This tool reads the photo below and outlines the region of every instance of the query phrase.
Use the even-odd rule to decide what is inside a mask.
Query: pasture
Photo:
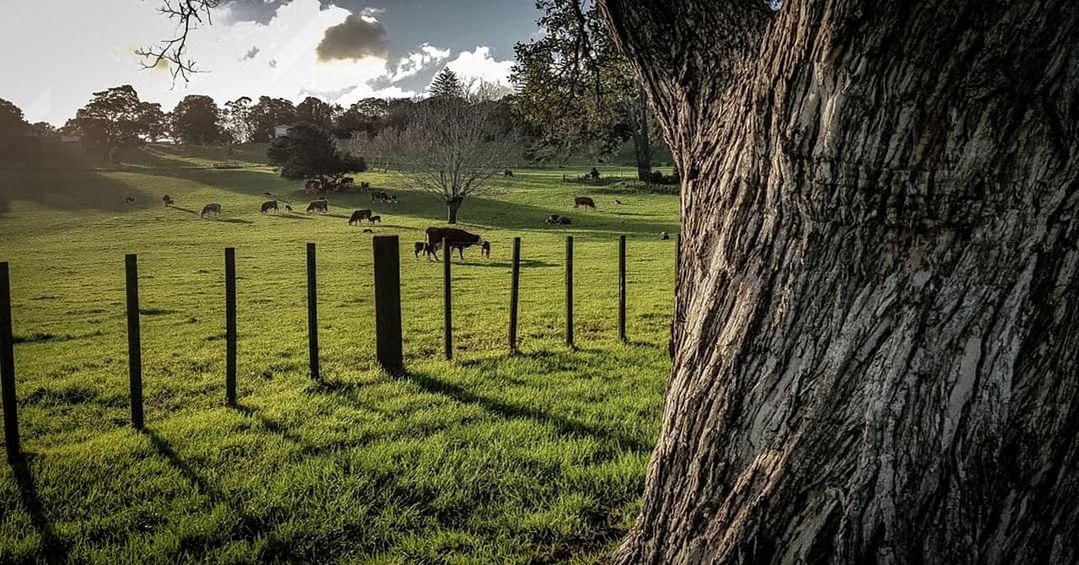
[[[412,242],[422,240],[424,227],[444,223],[445,208],[394,173],[365,173],[356,177],[399,197],[398,205],[373,205],[365,194],[331,195],[328,215],[308,215],[299,182],[284,181],[261,163],[265,147],[242,147],[226,158],[219,148],[150,147],[125,156],[123,165],[102,171],[0,170],[0,260],[10,261],[20,426],[27,465],[0,466],[0,562],[58,559],[106,563],[195,561],[472,562],[595,562],[608,554],[633,521],[658,428],[669,362],[666,349],[673,299],[675,242],[659,240],[660,231],[678,232],[678,196],[560,183],[563,173],[582,174],[587,168],[517,169],[513,178],[497,178],[494,190],[464,203],[460,226],[493,242],[490,260],[471,249],[454,266],[456,360],[442,361],[441,265],[412,257]],[[371,235],[346,223],[353,208],[373,208],[383,219],[375,234],[400,234],[405,375],[389,375],[375,366]],[[123,254],[139,254],[146,432],[129,427]],[[223,248],[237,247],[239,342],[239,410],[224,407],[225,332]],[[322,385],[311,382],[307,366],[305,243],[318,244]],[[564,236],[576,239],[576,351],[562,344]],[[512,239],[522,237],[520,356],[506,356]],[[617,248],[619,234],[629,235],[629,345],[617,341]],[[295,213],[259,214],[264,191],[292,203]],[[220,220],[201,220],[197,213],[209,201],[223,204]],[[598,210],[573,210],[574,195],[594,196]],[[571,226],[545,226],[547,214],[569,215]],[[175,208],[161,206],[165,193],[176,199]]]

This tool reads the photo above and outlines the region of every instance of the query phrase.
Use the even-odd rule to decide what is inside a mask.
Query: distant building
[[[274,127],[274,137],[279,138],[284,137],[288,135],[290,131],[292,126],[286,125],[279,125]]]

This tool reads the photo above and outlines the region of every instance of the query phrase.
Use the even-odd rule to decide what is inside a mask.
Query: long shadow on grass
[[[305,452],[310,451],[315,448],[301,436],[297,435],[280,423],[265,416],[255,408],[243,404],[239,404],[234,408],[240,413],[249,418],[257,420],[263,428],[301,447]]]
[[[489,412],[506,419],[529,419],[553,424],[562,433],[568,435],[588,435],[611,442],[638,452],[651,452],[654,446],[636,438],[566,418],[550,414],[541,410],[507,403],[498,400],[475,394],[459,386],[439,379],[429,374],[405,370],[395,374],[396,378],[407,380],[417,385],[428,392],[445,395],[461,403],[479,405]]]
[[[229,538],[233,540],[245,540],[249,541],[266,537],[275,547],[275,551],[283,553],[278,557],[289,558],[285,561],[294,561],[298,558],[286,549],[282,550],[276,546],[273,534],[277,526],[247,513],[229,497],[210,483],[173,449],[170,443],[152,430],[147,429],[142,431],[150,441],[152,447],[187,479],[197,487],[200,493],[208,498],[215,505],[219,504],[229,507],[241,520],[238,530],[230,533]]]
[[[68,558],[68,549],[66,545],[56,534],[46,515],[31,474],[25,458],[11,463],[12,470],[19,489],[22,503],[30,516],[32,524],[42,538],[43,554],[47,562],[66,562]]]

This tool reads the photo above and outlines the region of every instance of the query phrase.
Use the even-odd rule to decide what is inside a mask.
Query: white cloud
[[[411,97],[421,94],[402,87],[445,64],[467,81],[478,80],[507,85],[512,61],[496,61],[486,46],[456,54],[425,42],[401,58],[379,56],[319,62],[316,49],[328,29],[343,23],[351,11],[315,0],[293,0],[289,2],[267,2],[266,9],[276,8],[273,17],[260,22],[231,18],[227,7],[214,15],[214,26],[204,26],[192,32],[188,55],[205,72],[191,75],[191,82],[173,81],[167,69],[143,70],[134,51],[174,35],[176,25],[157,13],[158,3],[148,0],[96,0],[90,3],[67,0],[35,0],[31,2],[15,2],[0,20],[0,52],[21,54],[17,57],[0,57],[0,95],[23,108],[28,118],[61,124],[89,100],[93,92],[124,84],[132,84],[144,100],[159,102],[169,111],[188,94],[206,94],[221,104],[241,96],[273,96],[297,101],[314,92],[326,100],[346,105],[366,97]],[[380,10],[366,9],[357,14],[367,22],[381,18]],[[46,43],[37,40],[42,37],[54,38]]]
[[[394,83],[417,74],[429,68],[436,63],[446,60],[450,56],[451,52],[449,49],[441,50],[429,44],[425,43],[417,50],[400,60],[397,65],[396,69],[389,80]]]
[[[465,51],[460,53],[457,58],[445,65],[459,76],[464,83],[475,82],[483,82],[511,88],[510,75],[514,61],[497,61],[491,56],[489,47],[483,46],[478,46],[472,51]]]

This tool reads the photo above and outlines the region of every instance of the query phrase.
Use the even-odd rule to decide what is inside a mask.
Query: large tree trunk
[[[652,166],[653,152],[651,140],[651,132],[652,120],[646,93],[642,87],[634,102],[635,106],[633,112],[635,129],[633,136],[638,175],[638,180],[646,182],[652,182]]]
[[[617,562],[706,562],[1061,563],[1079,560],[1079,162],[1079,6],[1072,0],[827,0],[793,3],[775,12],[752,0],[600,0],[606,19],[645,81],[684,180],[682,207],[685,239],[677,295],[673,369],[667,392],[662,432],[650,466],[639,521],[615,556]]]

